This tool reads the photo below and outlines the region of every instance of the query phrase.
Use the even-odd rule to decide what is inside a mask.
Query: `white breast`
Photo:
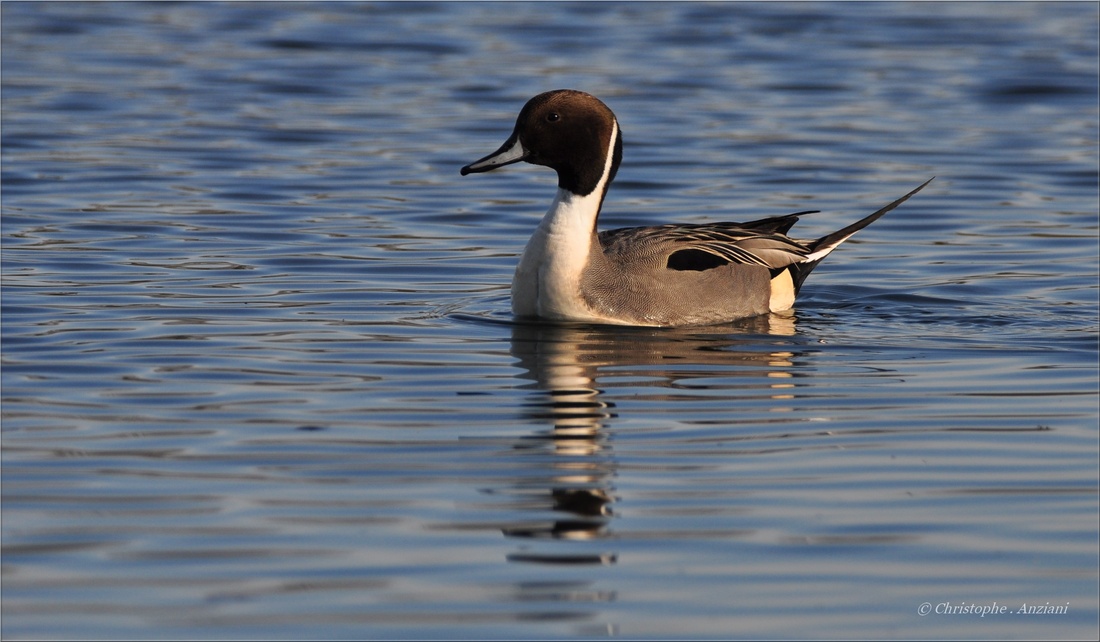
[[[582,320],[593,316],[580,294],[580,283],[582,272],[588,264],[594,226],[603,190],[581,197],[559,188],[554,201],[532,236],[517,267],[512,285],[512,312],[519,316],[537,316],[545,318]]]

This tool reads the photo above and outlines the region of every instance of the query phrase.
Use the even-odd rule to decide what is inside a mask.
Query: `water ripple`
[[[327,5],[3,3],[2,468],[5,637],[395,637],[453,638],[722,637],[1097,637],[1097,113],[1097,12],[1089,3],[831,4],[331,4]],[[747,219],[812,209],[794,231],[813,239],[874,210],[934,174],[931,188],[841,247],[808,281],[794,310],[715,327],[666,330],[516,323],[508,310],[511,272],[555,185],[546,168],[518,166],[484,177],[459,178],[458,167],[497,148],[530,95],[566,85],[601,95],[621,117],[626,157],[601,216],[602,227]],[[967,618],[916,614],[922,602],[1071,605],[1064,615]]]

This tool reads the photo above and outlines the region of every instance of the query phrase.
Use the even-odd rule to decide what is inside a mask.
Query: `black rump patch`
[[[668,269],[684,271],[703,271],[726,265],[730,262],[721,257],[706,251],[695,249],[686,249],[674,252],[668,257],[667,264]]]

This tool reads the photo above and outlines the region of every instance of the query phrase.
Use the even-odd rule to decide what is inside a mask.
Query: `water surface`
[[[3,635],[7,638],[569,638],[602,636],[720,638],[1096,638],[1097,628],[1097,207],[1097,8],[1093,3],[671,4],[98,4],[2,3]],[[527,165],[461,179],[457,169],[502,143],[527,97],[562,86],[600,95],[621,118],[626,157],[601,218],[602,226],[748,219],[814,208],[795,230],[810,239],[848,224],[936,175],[929,188],[837,250],[809,279],[794,311],[714,327],[671,330],[515,325],[509,316],[508,285],[519,253],[554,192],[551,172]],[[949,614],[953,607],[996,604],[1011,613]],[[1062,612],[1023,615],[1021,607],[1049,604]]]

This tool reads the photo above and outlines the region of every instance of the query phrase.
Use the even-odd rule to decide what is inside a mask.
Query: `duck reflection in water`
[[[617,377],[642,377],[660,382],[647,384],[647,388],[669,388],[669,392],[656,398],[675,405],[675,389],[692,376],[711,376],[704,369],[681,370],[679,366],[713,365],[717,367],[746,366],[766,370],[767,377],[778,377],[775,399],[788,397],[790,351],[737,350],[739,345],[760,346],[759,334],[786,335],[794,334],[794,312],[766,314],[718,328],[661,329],[582,325],[513,325],[511,352],[533,383],[528,386],[539,392],[525,405],[523,415],[531,423],[548,425],[513,446],[545,468],[540,474],[524,475],[508,493],[518,496],[524,509],[551,515],[546,519],[508,525],[501,530],[509,537],[550,540],[606,540],[613,536],[610,525],[615,515],[614,479],[619,470],[605,426],[617,417],[613,403],[605,400],[597,382],[601,374]],[[618,556],[611,551],[579,552],[575,546],[565,552],[536,553],[531,546],[508,557],[510,561],[552,564],[614,564]]]

